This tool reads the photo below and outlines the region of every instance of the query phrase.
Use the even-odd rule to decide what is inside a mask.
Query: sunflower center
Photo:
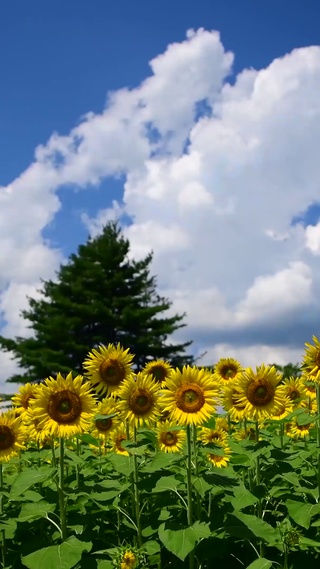
[[[0,450],[6,450],[11,447],[12,447],[15,441],[15,438],[14,433],[11,428],[6,425],[1,425],[0,428]]]
[[[169,447],[173,446],[177,443],[178,439],[178,438],[177,434],[173,432],[168,431],[166,432],[162,432],[160,435],[160,440],[165,446],[169,446]]]
[[[110,386],[116,386],[120,384],[124,380],[125,376],[125,369],[123,365],[117,359],[109,358],[104,360],[101,364],[99,368],[99,372],[103,382]]]
[[[299,397],[299,392],[295,390],[293,390],[291,391],[289,396],[292,401],[293,399],[293,401]]]
[[[204,393],[201,387],[196,384],[184,384],[177,390],[175,398],[177,407],[182,411],[186,413],[195,413],[201,410],[205,403]]]
[[[112,425],[112,420],[111,418],[107,418],[105,419],[99,419],[95,421],[95,425],[97,430],[103,432],[105,432],[111,429]]]
[[[55,393],[51,395],[48,404],[48,413],[51,418],[55,421],[60,424],[71,424],[75,422],[80,416],[82,411],[82,406],[81,401],[78,395],[68,390],[62,390],[62,391]]]
[[[253,381],[248,385],[247,390],[247,397],[250,403],[258,407],[264,407],[274,400],[275,389],[267,380],[263,379],[256,380],[258,381]]]
[[[132,412],[136,415],[144,415],[151,411],[154,405],[154,402],[152,394],[143,388],[139,388],[132,393],[129,398],[129,406]]]
[[[225,379],[230,379],[234,378],[236,374],[236,370],[233,368],[229,366],[226,366],[222,368],[221,372],[221,376]]]
[[[158,365],[151,368],[151,375],[152,375],[154,380],[158,382],[162,382],[165,379],[166,375],[166,371],[163,367],[163,366]]]

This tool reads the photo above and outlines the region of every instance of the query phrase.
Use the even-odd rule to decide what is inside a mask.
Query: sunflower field
[[[0,414],[0,567],[16,569],[208,569],[224,565],[229,569],[320,568],[320,342],[314,335],[312,344],[306,344],[300,377],[284,379],[274,366],[261,365],[255,369],[244,368],[234,358],[223,358],[211,369],[187,366],[175,370],[164,360],[149,362],[142,371],[134,373],[134,355],[119,345],[100,346],[90,352],[83,363],[83,375],[51,376],[40,384],[26,383],[12,398],[12,407]]]

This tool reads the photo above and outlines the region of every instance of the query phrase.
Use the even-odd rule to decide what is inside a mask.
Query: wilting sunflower
[[[146,365],[142,371],[142,374],[151,377],[157,384],[158,382],[161,386],[165,380],[169,376],[172,369],[169,363],[163,360],[159,359],[159,360],[152,361],[146,364]]]
[[[11,413],[2,413],[0,416],[0,462],[6,462],[10,460],[10,458],[16,456],[18,452],[24,448],[24,443],[26,436],[26,432],[20,417],[14,418]]]
[[[86,369],[86,375],[91,384],[99,394],[103,394],[116,396],[123,384],[124,380],[132,375],[132,362],[134,355],[129,353],[129,349],[124,350],[119,343],[116,347],[111,343],[106,347],[102,345],[97,349],[93,349],[88,355],[82,366]]]
[[[284,396],[281,401],[281,402],[277,408],[275,408],[273,413],[271,417],[272,420],[280,420],[288,416],[293,410],[293,404],[289,397],[285,396]]]
[[[221,468],[227,467],[230,460],[231,450],[226,444],[220,441],[221,442],[215,442],[215,444],[223,449],[223,455],[219,455],[214,453],[214,450],[207,455],[208,460],[210,461],[212,465]]]
[[[299,400],[306,398],[307,394],[306,387],[304,383],[300,378],[291,377],[284,380],[278,388],[278,393],[284,396],[289,398],[292,404],[295,408],[301,406],[301,401]]]
[[[93,417],[92,422],[92,429],[91,433],[93,437],[103,440],[110,438],[112,431],[119,426],[120,426],[119,411],[118,405],[114,398],[109,397],[105,399],[99,403],[96,409],[96,415],[108,415],[117,414],[113,417],[103,418],[97,418]]]
[[[305,373],[307,373],[315,382],[320,382],[320,342],[315,335],[312,337],[314,345],[309,343],[305,343],[306,348],[305,353],[303,360],[302,367]]]
[[[35,399],[32,404],[32,410],[35,418],[39,418],[39,427],[47,431],[49,435],[65,438],[70,437],[88,430],[94,413],[96,409],[96,403],[94,398],[90,391],[90,385],[83,382],[83,377],[79,375],[73,379],[71,371],[65,379],[59,372],[56,379],[50,377],[46,379]]]
[[[226,383],[230,383],[238,380],[240,377],[243,369],[240,363],[236,360],[232,358],[222,358],[214,365],[214,379],[221,382]]]
[[[223,389],[223,397],[222,402],[224,410],[228,411],[231,421],[242,421],[245,417],[245,413],[246,403],[241,400],[240,402],[241,394],[236,384],[232,384],[234,385],[229,385]]]
[[[205,444],[211,443],[222,442],[226,441],[227,437],[227,435],[226,431],[218,427],[217,427],[213,429],[202,427],[199,432],[199,436],[198,438]]]
[[[133,440],[133,433],[131,428],[129,434],[129,439],[128,438],[126,431],[124,427],[119,427],[111,432],[110,442],[112,446],[111,450],[115,452],[124,456],[129,456],[129,453],[127,449],[122,446],[122,443],[127,440],[132,440]]]
[[[280,406],[283,395],[278,392],[276,388],[282,378],[282,374],[278,372],[274,366],[266,366],[264,364],[257,366],[254,372],[249,366],[243,373],[237,384],[237,388],[239,392],[239,403],[245,405],[244,414],[246,418],[258,421],[272,416],[276,408]]]
[[[30,405],[36,396],[37,393],[39,392],[40,386],[37,384],[26,383],[25,385],[21,386],[16,394],[12,398],[12,403],[18,413],[23,414],[29,409]]]
[[[218,383],[213,381],[213,377],[211,373],[203,369],[197,369],[196,367],[184,366],[182,370],[177,369],[171,372],[170,376],[166,381],[164,386],[167,388],[161,392],[161,398],[160,403],[164,411],[170,411],[170,419],[180,425],[186,425],[190,424],[199,425],[203,423],[212,416],[215,410],[218,394]]]
[[[162,452],[173,453],[180,452],[182,449],[186,439],[186,432],[182,429],[177,429],[173,423],[167,422],[160,422],[157,426],[156,432],[158,445]]]
[[[136,376],[131,376],[124,382],[118,395],[120,399],[118,406],[123,418],[128,420],[130,425],[138,427],[145,425],[149,425],[157,420],[160,414],[159,403],[160,388],[159,384],[140,371]]]

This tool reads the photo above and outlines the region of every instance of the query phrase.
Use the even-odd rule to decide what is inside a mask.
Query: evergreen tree
[[[102,234],[78,248],[78,254],[72,254],[67,264],[60,267],[56,281],[43,281],[41,300],[29,299],[29,309],[22,312],[23,317],[28,320],[34,337],[9,339],[0,336],[0,346],[5,350],[13,353],[23,371],[6,381],[24,383],[28,381],[39,381],[58,372],[65,373],[71,370],[76,373],[83,373],[82,364],[89,350],[101,344],[118,343],[135,354],[134,361],[138,370],[149,361],[158,358],[167,359],[174,367],[193,363],[193,357],[184,355],[186,347],[192,343],[172,344],[167,341],[169,335],[179,328],[185,326],[182,321],[185,315],[162,316],[172,305],[168,299],[159,296],[156,291],[156,278],[149,275],[149,266],[152,260],[151,253],[140,261],[128,260],[129,241],[125,239],[116,222],[111,222],[106,225]]]

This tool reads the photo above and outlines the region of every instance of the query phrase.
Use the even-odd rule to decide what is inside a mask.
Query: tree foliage
[[[181,322],[185,315],[162,316],[171,308],[171,302],[156,293],[156,278],[149,274],[152,252],[139,262],[129,259],[129,241],[125,239],[116,222],[110,222],[105,227],[101,235],[80,246],[77,254],[72,254],[67,264],[61,266],[56,280],[43,281],[41,300],[29,299],[29,308],[22,313],[33,332],[33,336],[28,338],[17,337],[14,339],[0,338],[1,349],[12,352],[23,371],[18,375],[11,377],[8,381],[22,383],[34,380],[38,381],[58,372],[65,373],[71,370],[77,373],[82,372],[82,363],[88,351],[100,344],[120,343],[135,354],[135,363],[139,369],[148,361],[157,358],[167,359],[175,366],[192,363],[193,357],[185,355],[185,350],[192,342],[175,344],[168,342],[168,338],[174,331],[186,325]]]

